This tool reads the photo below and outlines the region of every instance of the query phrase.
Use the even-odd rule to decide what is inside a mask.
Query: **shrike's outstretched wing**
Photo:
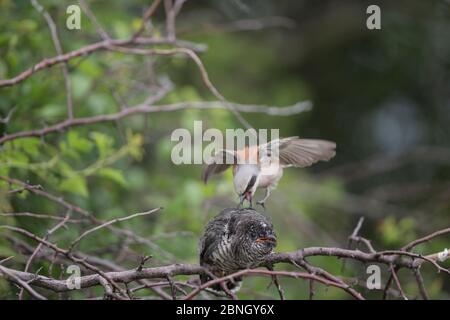
[[[211,175],[220,173],[224,171],[237,162],[235,152],[233,151],[224,149],[217,152],[203,171],[202,175],[202,179],[206,184]]]
[[[288,137],[290,138],[285,138],[273,140],[266,144],[260,146],[259,154],[261,155],[261,160],[265,157],[270,158],[279,157],[279,163],[284,167],[294,166],[295,167],[307,167],[319,161],[327,161],[334,157],[336,153],[335,149],[337,145],[333,142],[324,140],[312,139],[301,139],[297,137]]]

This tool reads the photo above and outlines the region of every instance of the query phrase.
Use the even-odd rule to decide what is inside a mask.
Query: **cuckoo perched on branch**
[[[268,217],[252,209],[244,209],[228,208],[223,210],[207,224],[199,246],[199,255],[200,265],[204,266],[213,274],[218,277],[222,277],[233,273],[240,270],[257,267],[272,252],[276,245],[277,239],[272,223]],[[236,291],[240,288],[241,277],[233,281],[229,281],[224,284],[228,290]],[[212,279],[207,275],[201,275],[200,279],[203,284]],[[221,285],[217,285],[210,288],[219,291],[221,290]]]

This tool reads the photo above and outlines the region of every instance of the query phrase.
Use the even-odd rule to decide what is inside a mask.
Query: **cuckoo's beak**
[[[263,243],[267,242],[276,244],[274,243],[276,243],[276,238],[274,236],[270,235],[267,236],[263,237],[261,237],[257,238],[256,241],[258,243]]]

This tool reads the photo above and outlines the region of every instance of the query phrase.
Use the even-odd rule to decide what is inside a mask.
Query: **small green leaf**
[[[45,119],[50,118],[55,118],[60,117],[66,114],[66,108],[64,105],[54,104],[48,104],[39,109],[39,116]]]
[[[18,193],[17,194],[18,197],[23,200],[26,199],[30,192],[28,190],[24,190]]]
[[[128,183],[124,177],[122,172],[120,170],[112,168],[102,168],[98,170],[97,175],[103,177],[110,179],[123,187],[128,187]]]
[[[66,141],[62,141],[59,143],[59,147],[60,151],[64,156],[69,157],[73,159],[80,160],[80,156],[78,152],[72,148],[71,149]]]
[[[90,112],[95,115],[99,115],[107,113],[111,111],[110,109],[113,104],[109,97],[110,96],[108,96],[104,94],[90,94],[87,100],[87,104],[89,107]]]
[[[113,151],[112,147],[113,143],[113,139],[105,134],[98,132],[93,132],[91,135],[95,142],[99,152],[100,158],[104,158],[108,156]]]
[[[85,96],[87,94],[92,82],[91,78],[90,78],[79,73],[77,73],[71,76],[72,83],[73,93],[74,98],[81,98]]]
[[[38,156],[40,151],[39,146],[41,142],[39,138],[31,137],[27,137],[25,138],[24,138],[13,141],[15,147],[21,149],[30,155],[34,156]]]
[[[7,152],[5,152],[5,162],[9,163],[10,164],[21,164],[23,165],[29,163],[29,159],[27,155],[23,152],[18,150],[11,150]]]
[[[66,177],[69,178],[75,175],[74,169],[66,162],[62,160],[60,160],[56,163],[56,167],[57,169],[60,173],[61,174]]]
[[[91,151],[93,147],[93,143],[89,140],[85,138],[81,137],[77,131],[71,130],[68,134],[68,138],[67,136],[68,141],[68,145],[69,147],[81,152],[86,153]]]
[[[60,185],[61,190],[80,195],[86,197],[88,196],[88,192],[86,180],[85,181],[84,177],[77,175],[73,175],[75,176],[70,177],[62,182]]]
[[[13,256],[17,255],[17,252],[11,248],[6,245],[0,245],[0,256],[4,257]]]
[[[129,37],[130,29],[129,25],[121,21],[116,20],[113,26],[114,32],[117,36],[117,38],[125,38]]]
[[[96,59],[91,57],[90,59],[87,59],[82,62],[78,67],[80,71],[89,77],[92,78],[100,77],[102,75],[102,71],[98,64],[98,63]]]
[[[142,145],[144,140],[142,135],[140,134],[132,134],[131,132],[127,132],[127,135],[129,150],[130,155],[136,160],[139,161],[142,159],[143,155],[143,150]]]

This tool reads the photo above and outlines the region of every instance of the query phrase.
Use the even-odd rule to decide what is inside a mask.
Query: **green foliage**
[[[417,236],[415,232],[417,226],[413,218],[404,218],[397,220],[394,216],[389,216],[384,218],[379,226],[379,230],[382,236],[383,241],[387,244],[391,246],[393,245],[400,246],[403,244],[401,243],[409,242],[415,239]]]

